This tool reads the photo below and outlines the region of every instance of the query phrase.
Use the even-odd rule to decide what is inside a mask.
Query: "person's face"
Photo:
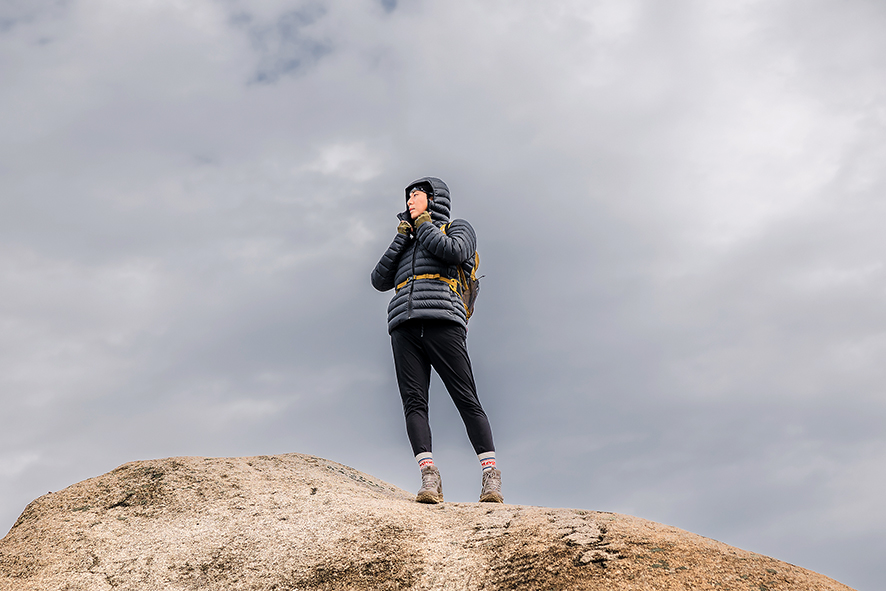
[[[406,203],[412,219],[415,220],[418,216],[427,211],[428,203],[427,195],[424,191],[418,190],[413,190],[410,194],[409,200]]]

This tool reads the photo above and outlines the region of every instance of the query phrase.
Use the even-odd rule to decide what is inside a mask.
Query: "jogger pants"
[[[470,441],[477,454],[494,451],[492,434],[488,419],[479,401],[466,346],[466,329],[458,323],[444,320],[411,320],[403,323],[392,331],[391,338],[396,374],[405,416],[407,432],[414,454],[432,451],[431,431],[428,419],[428,399],[431,366],[438,372],[463,421]]]

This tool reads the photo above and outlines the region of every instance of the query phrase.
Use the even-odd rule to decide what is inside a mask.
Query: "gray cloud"
[[[825,573],[861,590],[876,588],[886,517],[876,493],[884,487],[883,386],[884,207],[883,9],[874,2],[715,5],[691,2],[500,3],[288,2],[83,2],[5,4],[0,16],[0,125],[0,285],[0,405],[0,518],[8,528],[30,499],[133,459],[179,455],[241,455],[300,451],[340,460],[411,490],[416,481],[395,388],[384,318],[388,295],[373,292],[367,276],[393,234],[405,184],[426,173],[442,176],[452,187],[454,215],[469,219],[479,233],[483,289],[469,337],[478,383],[496,434],[509,502],[614,510],[662,521]],[[432,409],[436,455],[452,499],[473,500],[478,472],[457,415],[436,381]]]

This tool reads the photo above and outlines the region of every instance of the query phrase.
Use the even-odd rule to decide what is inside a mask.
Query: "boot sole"
[[[429,491],[425,491],[419,493],[416,497],[415,501],[419,503],[434,504],[443,503],[443,495]]]
[[[491,492],[493,493],[488,493],[480,497],[479,502],[488,502],[503,503],[503,497],[500,493]]]

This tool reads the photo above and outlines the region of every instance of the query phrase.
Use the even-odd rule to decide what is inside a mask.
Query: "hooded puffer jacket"
[[[440,228],[449,222],[450,198],[448,187],[440,178],[423,176],[406,187],[406,200],[412,187],[422,186],[428,194],[428,208],[432,222],[423,224],[408,236],[398,233],[372,272],[371,281],[374,288],[380,291],[397,289],[388,307],[388,333],[409,319],[435,319],[450,320],[466,326],[467,318],[465,307],[460,297],[446,282],[433,278],[409,279],[416,276],[438,274],[445,278],[456,278],[459,265],[465,264],[469,272],[476,246],[476,234],[468,221],[455,219],[447,226],[445,234]],[[398,215],[401,220],[413,223],[408,210]]]

